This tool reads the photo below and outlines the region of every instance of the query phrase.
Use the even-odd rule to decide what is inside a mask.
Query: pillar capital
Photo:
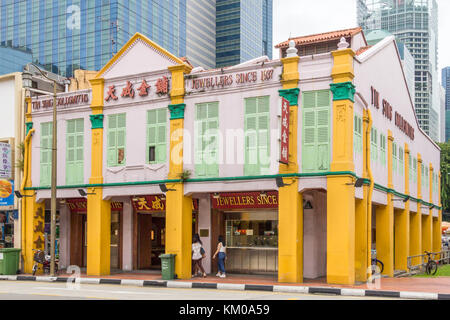
[[[184,115],[186,106],[186,104],[182,103],[178,104],[173,104],[168,106],[171,116],[170,120],[184,119]]]
[[[92,127],[92,129],[103,129],[103,125],[104,115],[102,114],[92,114],[94,115],[90,115],[90,119]]]
[[[279,90],[279,95],[289,101],[291,107],[292,106],[298,106],[298,99],[300,91],[300,89],[298,88],[294,88],[290,89],[283,89]]]
[[[356,90],[355,91],[355,86],[352,82],[348,81],[349,82],[335,83],[330,84],[331,90],[333,94],[333,101],[348,100],[354,102],[354,97]]]

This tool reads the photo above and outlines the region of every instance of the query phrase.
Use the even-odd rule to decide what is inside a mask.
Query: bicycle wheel
[[[438,267],[436,262],[432,260],[428,262],[426,266],[426,270],[427,274],[431,275],[435,275],[437,271]]]
[[[36,274],[37,268],[37,264],[34,264],[32,268],[32,275],[34,276]]]
[[[378,266],[380,270],[380,275],[384,270],[384,265],[381,261],[377,259],[376,261],[376,265]]]

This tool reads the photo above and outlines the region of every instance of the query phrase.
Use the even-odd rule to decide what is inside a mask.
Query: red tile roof
[[[299,37],[291,38],[287,41],[285,41],[275,46],[275,48],[285,48],[289,47],[289,41],[294,40],[297,45],[301,45],[313,43],[324,42],[340,39],[342,37],[351,37],[363,31],[361,27],[356,28],[348,29],[330,32]]]
[[[363,53],[372,47],[373,46],[368,46],[364,47],[361,47],[361,48],[357,50],[355,54],[358,55],[362,54]]]

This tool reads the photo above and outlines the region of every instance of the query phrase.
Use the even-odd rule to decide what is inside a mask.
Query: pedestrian
[[[198,234],[193,235],[192,252],[192,256],[193,272],[192,277],[194,277],[197,273],[198,271],[200,274],[200,270],[203,277],[206,277],[206,273],[202,265],[202,257],[203,259],[202,250],[202,242]]]
[[[218,257],[218,273],[215,275],[222,278],[226,278],[225,269],[226,251],[226,247],[225,243],[224,238],[221,234],[218,238],[218,243],[216,252],[214,253],[213,260],[217,255]]]

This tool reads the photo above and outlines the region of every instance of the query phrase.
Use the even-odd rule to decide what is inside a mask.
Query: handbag
[[[200,252],[202,256],[202,258],[205,258],[206,257],[205,250],[204,251],[203,247],[201,247]]]

